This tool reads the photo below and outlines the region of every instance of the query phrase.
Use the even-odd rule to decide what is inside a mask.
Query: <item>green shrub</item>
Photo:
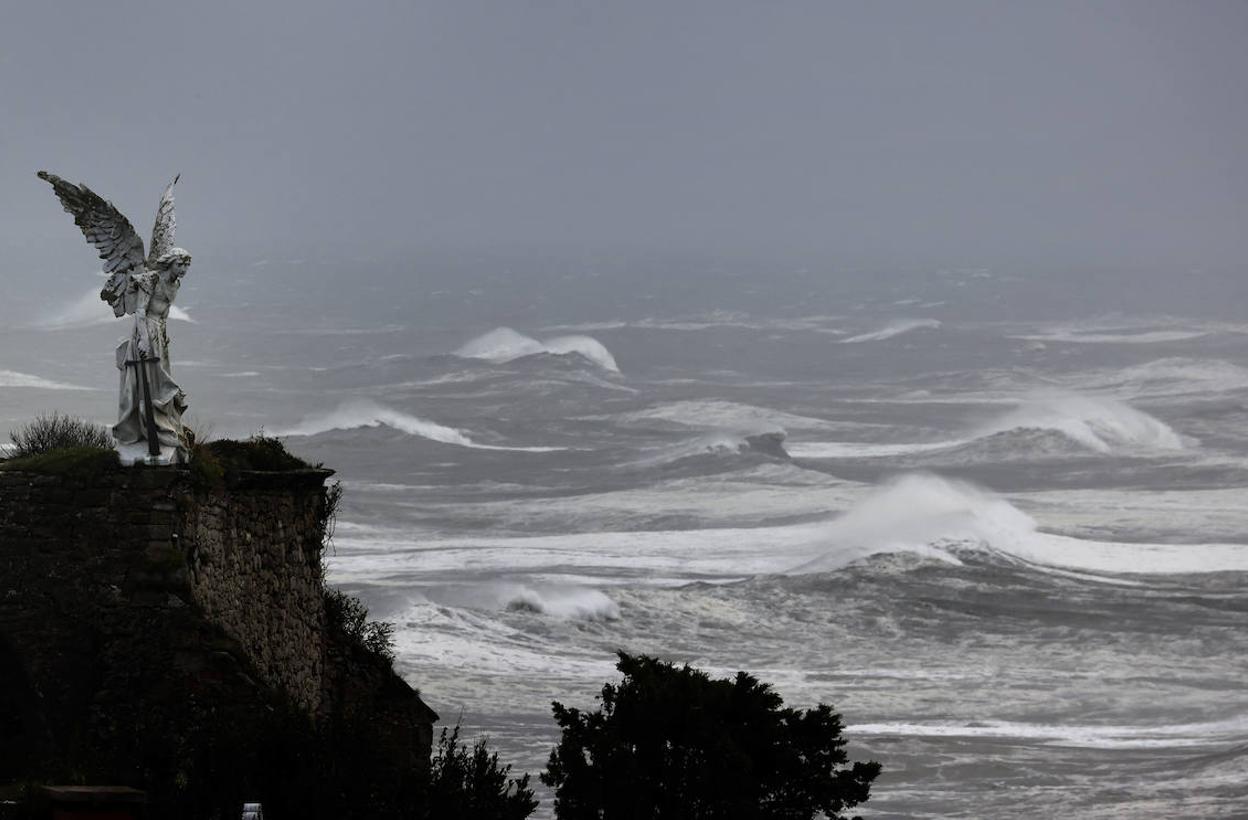
[[[281,439],[258,434],[245,441],[226,439],[216,440],[203,445],[204,449],[214,457],[226,473],[234,473],[245,471],[285,472],[309,469],[320,465],[312,465],[289,453]]]
[[[369,620],[367,607],[359,599],[340,590],[327,588],[323,592],[328,626],[346,636],[352,644],[365,652],[383,659],[388,663],[392,663],[394,658],[393,643],[394,625],[388,622]]]
[[[485,740],[480,740],[470,749],[458,742],[460,728],[457,724],[453,730],[442,729],[435,754],[432,758],[424,812],[421,820],[522,820],[529,817],[538,804],[529,785],[529,774],[512,779],[510,765],[500,766],[497,753],[489,752]]]
[[[31,422],[11,432],[10,437],[12,442],[11,457],[16,458],[46,454],[58,450],[74,448],[113,449],[113,439],[106,427],[55,412],[50,415],[41,415]]]
[[[336,481],[324,488],[323,504],[318,521],[322,551],[333,549],[333,539],[336,527],[338,511],[344,494],[344,487],[340,481]]]
[[[199,489],[207,489],[220,486],[225,480],[225,470],[218,459],[206,445],[198,443],[191,444],[189,455],[189,467],[192,484]]]
[[[115,450],[92,447],[72,447],[13,459],[0,463],[0,471],[16,471],[52,475],[92,477],[120,467],[120,461]]]
[[[554,703],[552,711],[563,733],[540,779],[555,790],[555,815],[559,819],[661,817],[676,820],[810,820],[820,815],[841,819],[841,811],[869,800],[870,785],[882,768],[875,762],[848,764],[840,717],[823,704],[806,711],[787,708],[770,686],[741,671],[733,679],[713,679],[699,670],[620,652],[617,668],[624,676],[621,683],[602,687],[600,709],[589,714]]]

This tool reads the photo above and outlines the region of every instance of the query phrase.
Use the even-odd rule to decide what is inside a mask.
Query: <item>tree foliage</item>
[[[470,749],[458,742],[460,728],[457,724],[452,731],[442,728],[436,753],[431,762],[430,781],[426,796],[427,803],[426,816],[431,820],[522,820],[530,815],[538,804],[529,785],[529,775],[525,774],[518,779],[510,777],[511,765],[500,766],[497,753],[490,753],[484,740],[479,741]]]
[[[733,679],[713,679],[699,670],[620,652],[617,668],[624,676],[621,683],[602,687],[601,708],[591,713],[553,703],[554,716],[563,733],[552,754],[542,781],[556,790],[555,811],[559,820],[657,818],[673,820],[811,820],[820,814],[839,819],[843,810],[867,801],[871,783],[882,769],[877,762],[848,762],[840,717],[825,704],[806,711],[787,708],[770,686],[741,671]]]
[[[323,592],[327,624],[329,628],[341,631],[348,639],[362,650],[385,659],[388,663],[394,660],[394,625],[390,622],[369,620],[369,612],[365,604],[359,599],[338,589],[326,587]]]

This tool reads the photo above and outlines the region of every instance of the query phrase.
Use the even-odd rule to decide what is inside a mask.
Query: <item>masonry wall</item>
[[[287,702],[318,725],[367,725],[384,747],[377,758],[393,765],[396,782],[410,769],[427,766],[435,715],[386,664],[327,627],[322,594],[321,546],[327,470],[242,474],[221,485],[199,486],[185,468],[113,468],[72,475],[44,475],[0,470],[0,783],[30,776],[103,778],[140,787],[179,782],[178,756],[199,754],[194,738],[224,727],[240,733]]]
[[[322,487],[327,471],[257,475],[233,487],[206,493],[181,494],[175,484],[173,496],[181,501],[172,536],[189,569],[189,593],[212,621],[238,640],[265,682],[286,692],[296,703],[314,713],[320,705],[323,671],[323,632],[325,625],[320,554],[322,541],[323,499]]]

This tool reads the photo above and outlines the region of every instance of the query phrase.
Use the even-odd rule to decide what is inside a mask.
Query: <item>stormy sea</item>
[[[540,772],[556,738],[550,701],[591,708],[620,648],[689,663],[720,676],[744,669],[773,684],[789,706],[829,703],[844,716],[851,758],[882,762],[864,818],[1241,817],[1248,811],[1248,327],[1242,275],[1198,270],[1151,278],[1131,272],[1035,273],[972,269],[877,272],[794,265],[731,266],[666,259],[510,260],[486,255],[387,267],[370,261],[196,260],[171,327],[174,373],[191,397],[191,422],[201,436],[281,435],[296,454],[336,469],[346,491],[330,554],[330,580],[363,597],[375,616],[395,623],[397,667],[449,724],[462,721],[465,737],[483,736],[518,771]],[[15,296],[0,336],[0,432],[53,408],[107,423],[115,403],[111,347],[124,328],[93,295],[89,273],[53,292]]]

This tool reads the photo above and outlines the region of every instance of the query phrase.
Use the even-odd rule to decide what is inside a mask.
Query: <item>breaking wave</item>
[[[500,327],[476,338],[456,350],[454,355],[464,358],[476,358],[498,363],[508,362],[521,358],[545,353],[556,355],[578,354],[606,370],[618,373],[619,369],[615,359],[605,346],[591,337],[580,335],[563,336],[541,341],[521,334],[511,328]]]
[[[1036,393],[1023,401],[1016,408],[977,431],[977,438],[1012,431],[1045,430],[1056,431],[1086,448],[1104,454],[1143,450],[1182,450],[1185,446],[1183,439],[1168,424],[1114,399],[1069,393]]]
[[[854,336],[841,340],[841,343],[857,343],[889,339],[918,329],[935,329],[941,327],[941,322],[934,319],[903,319],[890,322],[878,330]]]
[[[516,585],[504,589],[505,608],[511,611],[528,612],[553,616],[557,618],[575,620],[617,620],[620,616],[619,607],[612,599],[599,590],[577,587],[559,587],[537,588],[524,585]]]
[[[1108,397],[1059,392],[1033,393],[1006,413],[974,430],[965,438],[928,442],[897,443],[887,442],[806,442],[790,446],[793,457],[818,459],[893,458],[923,455],[952,456],[959,460],[996,461],[1074,455],[1091,451],[1097,454],[1116,455],[1184,450],[1190,442],[1165,423],[1122,402]]]
[[[0,370],[0,387],[12,387],[35,388],[51,390],[94,390],[92,388],[54,381],[37,376],[9,370]]]
[[[32,326],[44,330],[60,330],[110,324],[119,321],[113,314],[107,303],[103,302],[100,298],[98,290],[92,289],[68,305],[34,322]],[[173,320],[195,323],[194,319],[181,307],[171,306],[169,318]]]
[[[823,554],[791,571],[797,574],[832,571],[869,555],[886,552],[910,552],[958,564],[958,552],[968,550],[990,552],[1037,567],[1058,567],[1110,574],[1174,574],[1248,570],[1248,544],[1155,544],[1093,541],[1040,532],[1036,521],[1001,497],[967,483],[947,479],[931,474],[907,474],[881,487],[828,526]]]
[[[1053,746],[1110,749],[1138,749],[1201,746],[1214,742],[1234,742],[1242,739],[1248,730],[1248,715],[1240,715],[1225,720],[1191,724],[1111,725],[1055,725],[993,720],[966,722],[943,721],[919,723],[890,723],[860,724],[847,727],[846,731],[852,734],[921,737],[939,737],[1017,739],[1040,742]]]
[[[1149,344],[1184,341],[1199,338],[1220,331],[1239,331],[1238,327],[1221,325],[1217,323],[1198,323],[1159,319],[1150,321],[1138,320],[1101,320],[1092,322],[1063,324],[1039,329],[1032,333],[1015,335],[1010,338],[1039,342],[1070,343],[1138,344]]]
[[[1169,357],[1121,369],[1089,372],[1081,376],[1079,381],[1086,387],[1135,396],[1176,396],[1198,393],[1204,394],[1244,389],[1248,388],[1248,368],[1221,359],[1201,359],[1182,357]]]
[[[313,436],[333,430],[346,430],[370,427],[386,426],[408,434],[443,443],[478,449],[535,452],[546,452],[564,449],[556,447],[513,447],[482,444],[474,441],[470,436],[461,430],[401,412],[369,400],[355,400],[343,404],[329,413],[311,417],[288,429],[277,433],[283,436]]]

